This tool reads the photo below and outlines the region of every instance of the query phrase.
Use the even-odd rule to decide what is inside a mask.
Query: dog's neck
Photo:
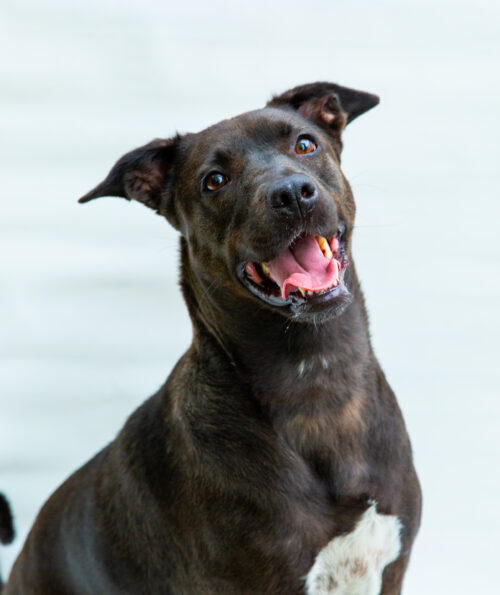
[[[219,285],[208,290],[194,284],[193,274],[183,261],[182,287],[193,323],[194,335],[191,352],[201,365],[194,366],[200,376],[196,382],[206,385],[198,414],[204,419],[207,412],[217,411],[218,417],[228,414],[230,419],[241,413],[250,416],[248,427],[252,427],[252,419],[265,420],[276,436],[306,464],[323,487],[335,499],[358,498],[365,487],[367,468],[363,446],[370,405],[370,397],[373,393],[377,367],[370,343],[364,300],[352,265],[349,286],[354,300],[341,315],[320,323],[294,321],[241,295],[231,292]],[[334,455],[340,450],[346,455],[340,459]]]
[[[353,394],[364,391],[366,380],[366,371],[373,361],[364,302],[353,265],[350,272],[350,286],[354,300],[340,316],[321,322],[297,322],[265,307],[255,306],[253,300],[226,293],[220,287],[210,291],[194,286],[196,281],[184,261],[182,283],[184,295],[193,322],[195,347],[209,352],[248,385],[261,402],[268,403],[271,408],[288,407],[295,403],[326,394],[340,406],[349,401]]]

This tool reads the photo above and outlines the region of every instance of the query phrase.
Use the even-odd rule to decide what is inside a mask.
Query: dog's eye
[[[308,137],[303,136],[298,139],[296,143],[295,148],[296,153],[301,154],[306,154],[311,153],[317,150],[318,146],[312,139]]]
[[[212,172],[207,175],[204,181],[204,187],[206,190],[213,191],[217,190],[221,188],[229,182],[229,178],[223,174],[219,172]]]

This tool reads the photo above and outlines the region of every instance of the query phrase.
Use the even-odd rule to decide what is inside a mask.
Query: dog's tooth
[[[266,276],[271,277],[270,272],[266,263],[261,263],[261,268],[263,272]]]
[[[314,291],[310,290],[309,290],[306,292],[308,296],[310,296],[314,295]]]
[[[316,236],[317,241],[319,246],[323,253],[326,258],[331,259],[333,255],[330,247],[326,239],[322,236]]]
[[[317,235],[316,234],[316,239],[318,244],[322,251],[326,250],[325,249],[325,246],[326,240],[323,236]]]
[[[305,297],[306,293],[306,292],[303,288],[299,287],[298,286],[298,291],[300,292],[303,297]]]

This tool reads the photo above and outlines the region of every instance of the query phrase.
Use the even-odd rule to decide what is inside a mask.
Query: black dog
[[[8,502],[4,495],[0,492],[0,544],[8,544],[12,542],[14,538],[15,534],[14,529],[14,525],[12,515]],[[2,589],[3,583],[0,575],[0,592]]]
[[[397,403],[371,348],[365,305],[350,253],[355,207],[350,187],[340,169],[343,127],[379,102],[376,96],[324,82],[300,86],[272,99],[266,107],[219,123],[199,133],[156,140],[121,157],[106,179],[79,202],[109,195],[138,200],[164,216],[181,234],[181,285],[195,331],[192,345],[177,364],[164,386],[132,415],[116,439],[62,485],[43,507],[11,574],[6,594],[324,594],[399,594],[420,517],[421,497],[405,426]]]

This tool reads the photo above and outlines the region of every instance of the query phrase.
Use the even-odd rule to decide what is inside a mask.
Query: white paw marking
[[[306,578],[306,595],[379,595],[382,584],[382,574],[385,566],[397,559],[401,548],[400,533],[402,525],[396,516],[378,514],[376,507],[376,502],[372,502],[370,506],[363,514],[352,532],[333,539],[319,552],[311,569]]]

